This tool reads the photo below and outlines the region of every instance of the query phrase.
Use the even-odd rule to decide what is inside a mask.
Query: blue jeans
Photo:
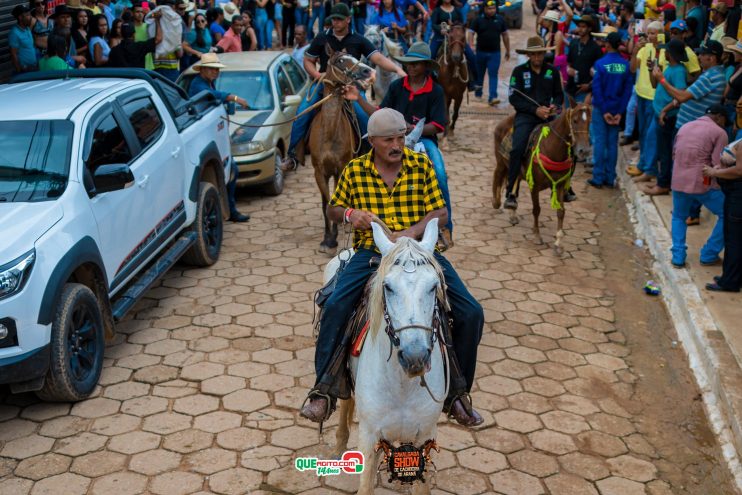
[[[720,253],[724,247],[724,237],[723,233],[724,219],[724,194],[718,189],[711,189],[707,192],[702,194],[692,194],[676,191],[672,192],[673,198],[672,225],[671,229],[672,245],[672,264],[681,265],[685,263],[687,247],[686,242],[686,234],[687,228],[686,221],[695,203],[699,202],[718,217],[716,224],[710,236],[700,252],[700,259],[702,263],[712,262],[718,259]]]
[[[311,18],[308,25],[308,31],[307,35],[310,42],[314,37],[314,29],[313,27],[316,19],[318,22],[318,32],[322,32],[323,28],[323,24],[325,19],[325,13],[324,6],[317,8],[313,8]]]
[[[431,37],[433,34],[432,23],[431,18],[429,15],[426,25],[426,27],[423,41],[426,43],[430,43]],[[426,11],[427,9],[429,13],[430,12],[428,8],[426,6]],[[435,56],[435,54],[432,55]]]
[[[446,203],[446,207],[448,214],[448,222],[446,226],[452,233],[453,231],[452,213],[449,189],[447,181],[447,174],[445,170],[445,166],[442,154],[434,141],[428,138],[421,138],[420,142],[424,145],[426,153],[433,164],[437,179],[444,199]]]
[[[484,84],[485,71],[489,76],[489,94],[488,101],[497,98],[498,74],[501,58],[500,52],[487,52],[479,50],[475,54],[477,66],[477,85],[481,88]],[[477,89],[475,93],[476,97],[481,97],[483,93],[482,89]]]
[[[306,8],[301,8],[297,7],[295,10],[295,20],[296,26],[302,25],[306,27],[308,20],[308,12]]]
[[[616,167],[618,152],[618,136],[620,127],[617,125],[608,125],[599,110],[595,109],[591,124],[592,124],[592,131],[591,136],[594,140],[593,153],[594,151],[593,181],[598,184],[613,186],[616,179]]]
[[[231,171],[230,173],[234,176],[232,180],[228,182],[227,186],[229,211],[230,215],[238,213],[236,206],[236,192],[237,180],[239,172],[238,166],[235,160],[233,158],[231,161]]]
[[[630,137],[633,133],[636,124],[638,97],[636,93],[633,89],[632,94],[628,104],[626,113],[625,122],[624,136]]]
[[[316,388],[325,393],[332,384],[332,377],[327,374],[335,350],[341,345],[346,344],[345,328],[352,313],[358,304],[363,294],[364,287],[376,268],[369,266],[370,259],[378,254],[368,249],[359,249],[338,276],[335,289],[325,303],[321,316],[315,354]],[[455,380],[453,373],[449,396],[470,390],[474,380],[478,345],[481,339],[484,320],[483,310],[481,306],[468,290],[448,260],[436,251],[434,256],[440,265],[445,279],[447,295],[450,303],[453,322],[451,333],[453,337],[452,348],[460,366],[463,379]]]
[[[155,71],[168,79],[173,82],[176,82],[181,72],[177,69],[155,69]]]
[[[293,154],[297,145],[306,137],[312,120],[317,112],[317,108],[298,118],[292,125],[290,143],[288,153]],[[323,95],[323,84],[321,84],[315,89],[317,83],[313,82],[308,91],[310,95],[313,95],[309,101],[304,97],[297,110],[297,114],[299,114],[320,100]],[[362,135],[366,135],[369,116],[368,116],[357,101],[353,105]],[[361,96],[365,99],[365,95],[361,92]]]
[[[664,120],[666,125],[661,125],[658,120],[656,128],[657,158],[659,165],[659,173],[657,177],[657,186],[665,188],[670,188],[671,184],[673,163],[672,151],[676,134],[677,134],[676,124],[677,116],[666,116]]]
[[[257,33],[258,49],[263,50],[271,48],[272,42],[272,33],[273,27],[272,22],[269,21],[267,13],[264,8],[256,8],[255,15],[255,28]]]
[[[657,120],[653,107],[653,101],[642,97],[638,97],[637,115],[640,134],[640,156],[637,166],[639,170],[648,175],[655,176],[658,174],[656,162],[657,156],[656,130]]]

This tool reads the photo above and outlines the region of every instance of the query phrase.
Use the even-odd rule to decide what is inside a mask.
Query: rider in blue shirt
[[[378,9],[371,18],[371,24],[376,24],[386,31],[388,37],[396,42],[400,43],[406,52],[408,47],[403,35],[406,33],[409,24],[402,10],[396,7],[394,0],[383,0],[379,5]]]
[[[200,74],[194,77],[189,86],[188,93],[190,98],[203,91],[207,91],[216,97],[217,100],[221,103],[232,101],[239,104],[244,108],[249,108],[248,103],[244,99],[239,96],[220,91],[215,88],[215,82],[219,75],[221,69],[225,67],[219,60],[218,55],[211,53],[205,53],[201,58],[199,63],[192,68]],[[249,215],[241,214],[236,208],[236,201],[235,197],[236,189],[236,181],[239,172],[235,161],[231,160],[231,174],[233,178],[227,185],[228,197],[228,201],[230,212],[230,221],[237,222],[245,222],[249,220]]]

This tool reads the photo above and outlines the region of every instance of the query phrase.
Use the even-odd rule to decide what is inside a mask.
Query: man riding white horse
[[[371,262],[378,254],[370,224],[378,216],[392,231],[392,241],[403,236],[421,239],[428,223],[434,218],[443,223],[447,220],[446,205],[429,158],[404,147],[404,139],[408,126],[402,114],[389,107],[373,113],[368,124],[368,137],[373,151],[349,162],[343,172],[328,207],[328,217],[337,223],[352,223],[355,253],[338,275],[334,290],[323,306],[315,355],[316,384],[309,394],[310,401],[302,408],[301,415],[315,422],[324,422],[333,411],[337,397],[337,383],[341,378],[347,353],[345,333],[350,317],[361,301],[364,287],[377,268]],[[449,262],[439,253],[434,254],[443,271],[453,324],[453,341],[450,355],[451,385],[443,410],[464,426],[477,426],[484,420],[472,407],[469,395],[475,376],[477,349],[482,333],[484,318],[482,307],[469,292]]]
[[[359,60],[364,55],[368,60],[387,71],[396,72],[402,77],[406,75],[402,69],[378,51],[369,41],[359,34],[350,32],[349,26],[352,19],[349,7],[343,3],[335,4],[329,17],[332,21],[332,29],[318,35],[313,41],[304,54],[304,69],[314,81],[309,90],[310,99],[303,99],[297,110],[297,115],[316,103],[322,98],[324,86],[320,80],[327,69],[327,65],[331,52],[344,51]],[[296,148],[305,138],[312,120],[317,111],[316,109],[301,116],[293,123],[289,147],[283,168],[288,170],[295,169],[299,162],[296,156]],[[368,116],[359,105],[355,103],[354,108],[358,122],[361,135],[366,133]],[[319,60],[319,70],[315,66]]]
[[[432,59],[429,46],[423,42],[415,42],[404,56],[394,58],[402,63],[409,76],[393,81],[379,108],[393,108],[403,114],[408,126],[408,131],[424,118],[425,123],[420,141],[424,146],[426,153],[432,162],[446,205],[448,216],[448,222],[442,230],[446,247],[450,247],[452,243],[451,235],[453,230],[451,203],[444,161],[438,146],[437,134],[445,131],[448,119],[443,88],[433,80],[431,73],[439,69],[438,63]],[[358,102],[366,113],[370,115],[377,110],[375,106],[359,97],[359,91],[354,86],[346,86],[345,97]]]

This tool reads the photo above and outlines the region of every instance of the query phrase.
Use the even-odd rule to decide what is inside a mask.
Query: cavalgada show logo
[[[303,457],[295,459],[295,468],[300,471],[315,471],[317,476],[325,476],[338,475],[343,473],[348,474],[359,474],[363,472],[364,468],[364,457],[362,453],[358,451],[348,451],[343,454],[339,460],[327,460],[314,457]]]

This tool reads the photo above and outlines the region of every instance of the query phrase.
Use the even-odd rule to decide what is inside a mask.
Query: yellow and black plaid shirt
[[[378,216],[393,231],[404,230],[419,222],[430,212],[446,206],[431,162],[425,155],[405,148],[401,171],[397,177],[391,190],[387,186],[378,172],[373,162],[373,151],[353,160],[344,168],[329,204],[334,207],[352,208],[371,212]],[[357,229],[354,233],[354,248],[376,249],[371,230],[361,231]]]

